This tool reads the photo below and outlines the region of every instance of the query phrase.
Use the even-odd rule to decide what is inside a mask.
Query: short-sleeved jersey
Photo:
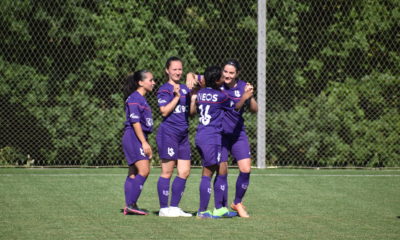
[[[151,109],[145,98],[139,93],[135,90],[126,100],[125,105],[126,119],[125,124],[125,128],[132,128],[132,124],[138,122],[140,122],[142,129],[145,133],[149,133],[152,132],[153,122]]]
[[[162,124],[166,127],[173,132],[179,133],[188,129],[188,122],[190,102],[190,91],[186,85],[180,83],[180,95],[181,93],[180,99],[174,110],[167,116],[163,118]],[[174,86],[167,82],[160,87],[157,93],[158,105],[159,107],[164,106],[171,102],[174,97]]]
[[[230,100],[228,96],[221,91],[210,88],[202,88],[197,94],[197,111],[199,115],[199,123],[197,128],[196,139],[196,143],[209,144],[221,144],[222,124],[224,117],[225,111],[229,108]]]
[[[232,88],[230,88],[224,84],[221,88],[222,91],[228,95],[231,101],[229,105],[229,110],[225,113],[225,117],[223,123],[223,131],[227,134],[231,134],[240,135],[240,132],[245,129],[243,115],[244,110],[243,108],[238,111],[235,110],[235,106],[237,102],[239,102],[245,90],[246,82],[242,81],[243,80],[238,80],[236,86]]]

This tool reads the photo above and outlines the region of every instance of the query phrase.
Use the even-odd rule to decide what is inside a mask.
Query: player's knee
[[[150,172],[150,169],[143,169],[138,171],[140,172],[137,174],[139,174],[144,177],[147,178]]]
[[[182,172],[182,170],[178,172],[178,176],[181,178],[186,179],[190,176],[190,169],[186,169],[188,170],[183,170]]]

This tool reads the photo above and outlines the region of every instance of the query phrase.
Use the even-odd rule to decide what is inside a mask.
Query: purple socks
[[[168,207],[169,192],[170,184],[170,179],[168,178],[159,177],[158,183],[157,184],[158,194],[159,198],[160,208],[164,208]]]
[[[240,172],[236,183],[236,191],[235,195],[234,204],[237,204],[242,202],[242,198],[243,198],[249,185],[250,173],[246,173]]]
[[[171,199],[170,206],[174,207],[178,207],[180,201],[184,192],[186,181],[186,179],[181,178],[177,176],[176,176],[172,184],[172,194]]]
[[[211,194],[211,178],[206,176],[202,176],[199,189],[200,193],[200,201],[199,212],[202,212],[207,210]]]
[[[228,187],[227,180],[227,175],[217,175],[214,182],[214,204],[216,209],[218,209],[226,206],[227,198]]]
[[[137,201],[142,191],[143,186],[146,180],[146,178],[138,174],[134,177],[136,178],[130,178],[129,175],[126,179],[124,187],[125,193],[125,197],[126,205],[136,204]]]
[[[176,176],[172,184],[172,193],[170,206],[177,207],[178,207],[180,201],[182,197],[185,187],[186,183],[186,179],[181,178],[177,176]],[[168,207],[169,193],[170,183],[170,179],[168,178],[159,177],[158,183],[157,184],[158,194],[159,198],[160,208],[163,208]]]

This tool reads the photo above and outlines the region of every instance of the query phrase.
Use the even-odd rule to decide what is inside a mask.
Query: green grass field
[[[245,203],[251,215],[250,219],[235,218],[231,219],[201,220],[194,218],[161,218],[156,215],[158,204],[156,185],[160,169],[154,168],[144,187],[139,203],[140,207],[151,211],[151,216],[124,216],[120,211],[124,204],[123,185],[127,170],[118,168],[104,169],[4,169],[0,170],[0,239],[248,239],[400,239],[400,171],[392,170],[316,170],[282,169],[254,170],[251,177],[251,183],[245,199]],[[198,193],[200,169],[193,169],[192,174],[187,183],[186,191],[181,203],[182,209],[194,213],[197,209],[199,200]],[[231,201],[238,169],[230,169],[229,186],[229,195]],[[210,208],[214,206],[211,200]]]

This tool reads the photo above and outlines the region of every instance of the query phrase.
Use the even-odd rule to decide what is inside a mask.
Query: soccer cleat
[[[165,208],[160,208],[159,212],[159,216],[162,217],[168,217],[169,211],[169,207],[163,207]]]
[[[192,217],[192,214],[184,212],[184,211],[180,209],[182,208],[176,207],[171,207],[173,206],[169,207],[169,213],[174,216],[181,217]]]
[[[235,217],[237,216],[237,212],[230,212],[226,207],[222,207],[218,209],[214,209],[213,214],[213,216],[217,216],[223,218],[230,218]]]
[[[208,210],[206,211],[198,212],[197,214],[197,218],[202,219],[212,219],[219,218],[221,217],[215,216],[211,213],[212,212]]]
[[[137,215],[148,215],[148,212],[144,210],[139,208],[136,204],[132,204],[127,206],[124,208],[124,215],[132,214]]]
[[[244,218],[248,218],[250,217],[246,210],[245,211],[245,206],[241,203],[236,204],[232,203],[231,206],[232,209],[237,212],[240,217]]]

